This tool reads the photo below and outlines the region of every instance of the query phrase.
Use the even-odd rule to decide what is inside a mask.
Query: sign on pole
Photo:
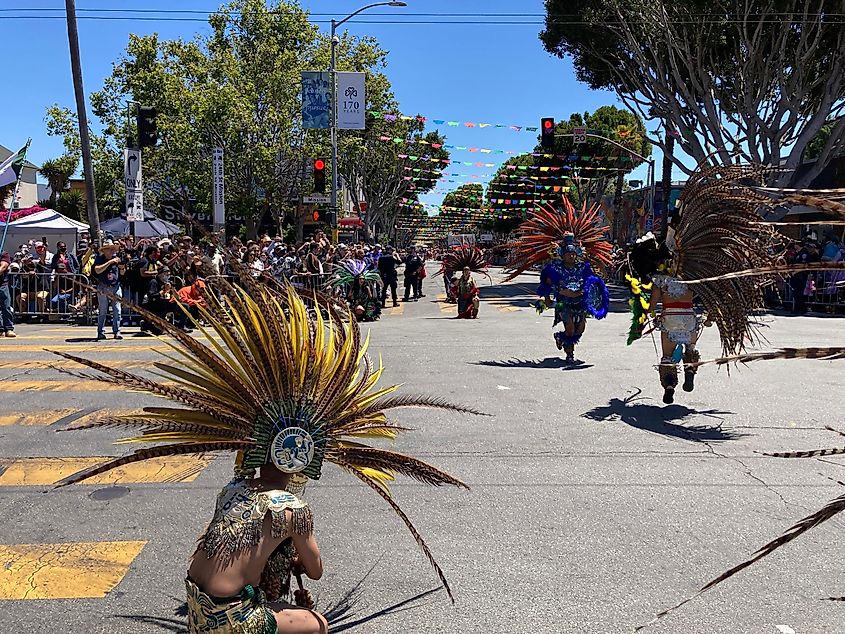
[[[573,142],[577,144],[586,143],[587,139],[587,131],[586,127],[574,127],[573,130]]]
[[[324,72],[305,71],[301,73],[302,93],[302,112],[303,128],[310,129],[328,129],[330,125],[331,89],[330,73]]]
[[[339,106],[338,111],[338,129],[365,130],[365,110],[366,104],[365,81],[365,72],[337,72]]]
[[[310,204],[327,204],[331,202],[330,196],[326,194],[322,194],[314,193],[316,194],[307,195],[303,196],[303,203]]]
[[[217,147],[212,151],[213,191],[213,223],[215,231],[220,231],[224,229],[225,225],[225,197],[224,174],[224,152],[223,148]]]
[[[125,201],[127,220],[129,222],[144,222],[144,217],[143,184],[142,179],[141,152],[139,149],[130,149],[126,148],[124,152]]]

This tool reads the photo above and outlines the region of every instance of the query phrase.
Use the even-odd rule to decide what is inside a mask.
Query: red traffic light
[[[547,119],[543,121],[543,127],[547,130],[552,128],[554,124],[551,120]]]
[[[325,164],[324,160],[320,159],[316,159],[314,163],[314,168],[317,170],[321,170],[325,169]]]
[[[312,215],[313,220],[314,222],[318,222],[320,219],[320,212],[316,210],[315,210]]]

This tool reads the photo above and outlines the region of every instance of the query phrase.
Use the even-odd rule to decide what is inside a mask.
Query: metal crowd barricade
[[[815,289],[813,293],[807,296],[806,305],[816,312],[838,313],[845,312],[845,271],[820,271],[811,275],[815,282]],[[783,304],[785,308],[792,309],[795,304],[795,297],[788,278],[783,285],[782,290]]]
[[[87,321],[93,308],[88,292],[89,280],[85,275],[72,273],[18,271],[9,273],[9,286],[12,296],[12,305],[18,319],[36,319],[44,321],[78,320]]]
[[[301,272],[290,275],[290,281],[293,285],[311,290],[315,290],[320,291],[324,289],[332,277],[332,274],[324,273],[318,274],[305,273]]]

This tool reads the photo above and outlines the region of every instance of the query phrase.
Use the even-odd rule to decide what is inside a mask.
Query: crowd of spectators
[[[309,239],[299,243],[285,243],[281,237],[265,235],[245,242],[232,237],[224,247],[213,235],[196,242],[188,235],[160,239],[108,238],[97,249],[84,233],[76,246],[76,255],[61,241],[52,246],[44,240],[19,245],[16,252],[4,254],[7,264],[0,264],[0,287],[1,335],[14,336],[14,312],[44,321],[52,314],[65,315],[84,311],[97,312],[98,339],[104,339],[107,314],[112,314],[112,336],[121,339],[120,329],[132,316],[120,307],[124,297],[163,317],[167,316],[188,330],[188,322],[175,304],[180,302],[196,315],[205,278],[221,276],[237,280],[239,275],[247,273],[255,278],[270,277],[314,288],[325,288],[346,260],[360,260],[379,273],[380,282],[369,291],[385,305],[388,293],[397,306],[400,269],[404,269],[404,301],[415,301],[424,296],[425,261],[434,255],[430,250],[413,247],[400,251],[389,245],[358,243],[332,243],[324,232],[318,231]],[[157,333],[154,325],[141,321],[142,330]],[[90,292],[88,285],[96,287],[96,294]]]

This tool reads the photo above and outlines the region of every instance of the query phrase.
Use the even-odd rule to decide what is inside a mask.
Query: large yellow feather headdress
[[[98,371],[94,376],[63,369],[67,373],[119,385],[175,401],[183,407],[148,407],[140,415],[107,417],[73,429],[125,427],[138,429],[140,433],[120,443],[159,443],[68,477],[59,486],[75,483],[126,464],[156,457],[217,451],[237,451],[236,475],[249,477],[263,464],[271,463],[283,471],[318,480],[324,461],[332,462],[360,479],[390,504],[411,531],[448,590],[448,584],[421,537],[386,487],[397,473],[433,486],[448,485],[467,488],[462,482],[435,467],[407,455],[364,445],[362,438],[392,437],[406,429],[388,421],[385,412],[399,407],[422,406],[476,414],[480,413],[431,397],[393,394],[398,386],[377,387],[383,368],[371,365],[354,318],[344,323],[330,308],[325,318],[320,307],[310,309],[292,286],[275,289],[251,283],[248,290],[218,282],[214,292],[205,291],[206,307],[200,308],[200,338],[194,338],[143,310],[144,316],[174,338],[162,340],[173,350],[151,366],[152,374],[164,381],[134,374],[87,359],[60,352],[55,354]]]

